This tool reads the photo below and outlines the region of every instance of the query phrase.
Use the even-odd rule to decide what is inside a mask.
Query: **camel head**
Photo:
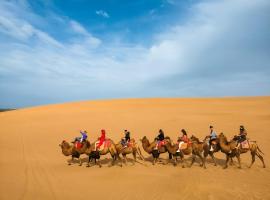
[[[227,139],[223,132],[221,132],[218,136],[218,140],[220,141],[224,141],[227,142]]]
[[[69,143],[65,140],[63,140],[61,144],[58,145],[63,149],[64,148],[69,148],[70,147]]]
[[[218,137],[225,137],[225,136],[223,132],[221,132]]]
[[[204,139],[203,141],[205,142],[210,140],[210,136],[208,134]]]
[[[199,142],[199,139],[193,135],[190,137],[190,138],[192,142]]]
[[[149,144],[149,141],[147,137],[145,136],[141,139],[139,140],[143,143],[144,143],[148,142]]]
[[[169,143],[170,144],[172,145],[172,139],[171,141],[170,137],[166,137],[164,138],[165,144],[165,145]]]

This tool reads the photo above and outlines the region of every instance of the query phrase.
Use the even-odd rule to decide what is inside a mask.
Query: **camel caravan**
[[[162,129],[159,130],[159,134],[151,143],[145,135],[140,141],[145,152],[152,156],[151,162],[154,166],[157,162],[162,162],[160,158],[160,154],[167,153],[169,157],[167,163],[172,162],[174,166],[178,165],[180,163],[183,168],[186,167],[184,160],[185,156],[191,156],[191,161],[188,167],[191,167],[195,161],[196,157],[199,157],[201,167],[206,168],[206,159],[209,155],[213,161],[215,166],[217,166],[217,162],[214,154],[220,151],[225,154],[226,158],[224,169],[228,167],[228,162],[233,163],[233,158],[236,157],[238,161],[238,167],[242,168],[240,156],[244,153],[250,152],[251,156],[251,163],[249,169],[255,161],[256,156],[260,159],[263,165],[263,168],[265,168],[263,153],[256,142],[247,138],[247,132],[242,124],[238,135],[234,136],[229,142],[223,132],[217,135],[212,125],[210,128],[210,134],[208,135],[201,141],[193,135],[189,138],[185,129],[181,130],[182,134],[175,143],[167,135],[166,138]],[[87,167],[95,165],[102,166],[100,159],[103,155],[110,154],[111,158],[111,162],[109,166],[112,166],[116,164],[122,167],[123,161],[126,165],[128,161],[127,155],[132,154],[133,158],[131,162],[134,166],[135,162],[142,163],[137,160],[137,155],[143,163],[145,161],[140,148],[134,138],[130,138],[130,131],[125,130],[123,138],[117,143],[106,137],[106,132],[102,128],[101,135],[95,142],[91,143],[87,140],[87,131],[80,131],[82,137],[76,137],[71,143],[71,144],[64,140],[60,145],[62,152],[65,156],[69,156],[72,158],[68,162],[69,165],[74,164],[77,158],[80,167],[82,165],[83,161],[80,156],[84,154],[88,156]]]

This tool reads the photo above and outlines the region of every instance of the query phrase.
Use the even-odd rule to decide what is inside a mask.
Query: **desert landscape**
[[[139,199],[256,199],[270,199],[269,189],[270,185],[269,153],[270,149],[270,97],[239,97],[237,98],[193,98],[128,99],[118,100],[87,101],[26,108],[0,113],[0,146],[1,150],[0,171],[0,199]],[[251,158],[249,153],[241,155],[242,163],[242,169],[237,169],[237,162],[224,170],[225,156],[222,152],[215,153],[219,166],[214,166],[212,160],[208,156],[206,163],[207,170],[200,167],[198,158],[192,168],[183,168],[179,165],[175,167],[170,163],[166,165],[160,164],[152,165],[150,156],[142,148],[139,139],[146,135],[152,141],[160,128],[175,142],[182,128],[186,129],[189,136],[194,135],[202,139],[209,133],[209,124],[214,126],[217,133],[223,132],[229,139],[239,132],[239,125],[244,125],[247,130],[249,139],[256,140],[264,154],[266,168],[262,168],[262,164],[257,157],[252,169],[248,168]],[[125,128],[129,130],[141,148],[146,161],[140,161],[134,165],[130,162],[126,165],[108,167],[110,159],[108,155],[102,158],[102,167],[95,166],[86,168],[86,155],[82,156],[84,163],[80,167],[77,162],[70,166],[66,163],[69,158],[63,155],[59,146],[63,140],[72,141],[76,136],[80,136],[79,130],[88,130],[88,138],[91,142],[95,141],[100,134],[100,129],[105,129],[108,137],[117,143],[123,135]],[[186,156],[185,161],[188,165],[191,156]],[[168,154],[160,156],[166,161]]]

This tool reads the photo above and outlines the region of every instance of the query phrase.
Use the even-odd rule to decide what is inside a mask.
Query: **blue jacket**
[[[217,135],[215,131],[212,131],[210,134],[210,139],[217,139]]]
[[[84,132],[80,131],[80,132],[84,141],[85,140],[87,139],[87,134]]]

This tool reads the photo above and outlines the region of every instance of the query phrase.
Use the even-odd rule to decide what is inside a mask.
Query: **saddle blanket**
[[[78,141],[76,141],[75,144],[75,148],[79,150],[82,148],[83,144]]]
[[[160,148],[165,145],[165,141],[164,140],[159,142],[158,143],[158,148]]]
[[[181,147],[180,148],[181,150],[186,149],[187,149],[188,145],[188,143],[182,143]]]
[[[244,149],[249,149],[249,144],[247,140],[246,140],[242,142],[241,143],[241,147]]]
[[[100,145],[99,151],[103,151],[104,148],[107,148],[111,146],[111,141],[108,139],[106,139],[101,146]],[[99,140],[97,143],[98,145]]]

